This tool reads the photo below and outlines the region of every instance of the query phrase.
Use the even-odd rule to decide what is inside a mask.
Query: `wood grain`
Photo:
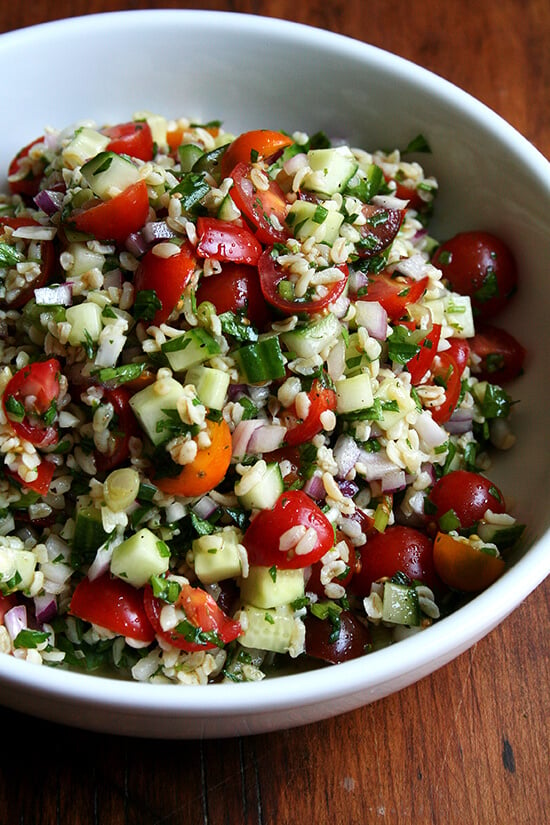
[[[547,580],[493,633],[446,667],[402,692],[352,713],[305,728],[240,739],[180,742],[130,739],[69,729],[0,709],[4,747],[0,756],[0,825],[265,825],[389,823],[393,825],[445,825],[513,823],[523,825],[548,821],[550,716],[548,639],[550,585]],[[31,3],[5,3],[0,5],[0,32],[67,16],[129,8],[202,8],[268,15],[318,26],[378,45],[420,64],[459,85],[499,113],[545,154],[550,156],[550,4],[545,0],[407,0],[346,0],[301,0],[232,0],[216,2],[108,2],[104,0],[35,0]],[[71,70],[52,58],[56,73]]]

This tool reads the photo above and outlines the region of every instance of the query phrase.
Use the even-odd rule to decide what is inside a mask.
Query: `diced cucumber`
[[[109,534],[103,528],[101,513],[99,509],[93,506],[77,507],[74,532],[71,544],[71,565],[77,570],[84,564],[90,564],[94,560],[97,550],[107,539]]]
[[[235,486],[235,492],[241,505],[247,510],[258,509],[268,509],[272,508],[279,497],[284,490],[284,484],[279,464],[275,463],[270,463],[265,466],[265,471],[261,476],[257,483],[245,493],[239,493],[239,481]]]
[[[247,384],[257,384],[285,377],[285,361],[281,350],[278,336],[270,335],[250,344],[244,346],[234,352],[234,358]]]
[[[303,241],[312,236],[321,241],[331,246],[338,237],[340,228],[345,216],[335,209],[327,209],[321,204],[316,204],[309,201],[297,200],[291,207],[287,215],[286,222],[293,232],[295,238]]]
[[[141,588],[149,581],[152,576],[164,574],[169,568],[170,554],[169,547],[147,528],[144,528],[114,548],[110,564],[111,573],[116,576],[128,582],[136,588]]]
[[[495,544],[500,550],[512,547],[518,541],[525,529],[525,525],[516,522],[508,524],[493,524],[488,522],[480,521],[476,529],[477,535],[481,538],[483,542]]]
[[[229,193],[223,199],[220,205],[216,216],[221,220],[234,221],[239,215],[239,211]]]
[[[37,560],[35,554],[30,551],[19,549],[14,549],[6,546],[0,545],[0,592],[6,594],[17,591],[26,591],[31,586],[34,576]]]
[[[216,410],[221,410],[225,403],[228,388],[230,380],[230,374],[217,369],[206,367],[202,365],[196,365],[189,370],[186,375],[185,383],[194,385],[198,396],[200,400],[206,407]]]
[[[266,609],[259,608],[252,605],[244,605],[241,610],[242,620],[246,627],[243,635],[239,637],[239,642],[242,646],[280,653],[285,653],[289,651],[294,633],[294,625],[295,621],[292,609],[286,605],[274,608]]]
[[[328,313],[319,320],[309,324],[281,334],[281,339],[287,350],[300,358],[309,358],[320,353],[330,341],[338,337],[341,333],[341,326],[339,321],[332,313]]]
[[[167,418],[163,410],[177,410],[178,401],[185,395],[184,386],[173,378],[163,378],[159,388],[159,382],[153,383],[133,395],[129,402],[132,409],[154,446],[158,446],[169,438],[164,429],[158,424]]]
[[[122,155],[105,151],[98,154],[81,167],[81,173],[94,193],[103,200],[109,199],[112,195],[122,191],[139,180],[139,171],[132,161]]]
[[[168,124],[166,119],[164,116],[146,111],[141,111],[134,113],[133,121],[146,121],[150,127],[154,143],[163,148],[167,146],[167,130]]]
[[[346,348],[345,355],[345,370],[346,376],[350,377],[361,373],[370,365],[370,360],[365,353],[360,347],[358,333],[352,333],[349,337]]]
[[[242,539],[242,533],[235,527],[229,526],[219,532],[208,535],[201,536],[193,541],[192,546],[195,573],[203,584],[209,584],[240,576],[242,572],[241,559],[238,547]]]
[[[337,413],[341,414],[353,412],[371,407],[373,403],[373,397],[370,374],[366,373],[361,374],[347,378],[341,379],[335,382],[335,387],[337,399]]]
[[[105,260],[105,256],[100,252],[91,250],[86,243],[76,242],[68,246],[67,251],[72,257],[73,262],[67,273],[68,278],[78,276],[94,268],[102,270]]]
[[[384,583],[383,603],[382,620],[388,622],[395,624],[411,626],[419,626],[420,622],[420,611],[417,592],[415,588],[410,586],[389,582]]]
[[[308,163],[312,172],[306,175],[302,183],[303,188],[328,195],[342,192],[359,167],[358,163],[347,146],[334,148],[311,150],[307,153]]]
[[[86,343],[98,341],[103,327],[102,318],[102,310],[96,303],[89,301],[88,301],[68,307],[66,311],[66,321],[71,324],[71,330],[68,337],[68,343],[73,346],[79,346]]]
[[[181,170],[184,173],[189,173],[198,159],[204,154],[204,150],[196,144],[190,143],[183,144],[178,147],[178,154],[180,162]]]
[[[455,337],[462,338],[468,338],[474,336],[475,330],[470,296],[453,293],[443,299],[445,321],[447,325],[453,328]]]
[[[375,393],[375,398],[379,399],[382,403],[382,418],[376,422],[382,429],[388,430],[416,408],[416,404],[409,391],[405,389],[398,377],[386,377],[381,383]],[[396,406],[396,410],[391,408]]]
[[[260,608],[273,608],[292,604],[295,600],[303,597],[305,592],[303,569],[279,569],[250,565],[247,577],[240,580],[240,594],[244,603]]]
[[[167,359],[171,368],[176,372],[181,372],[205,361],[221,352],[220,346],[214,338],[203,327],[197,327],[186,331],[183,335],[173,338],[162,344],[161,348]]]
[[[103,134],[95,130],[88,127],[82,127],[76,131],[74,136],[67,146],[63,149],[62,154],[63,164],[69,168],[73,169],[83,164],[91,158],[95,157],[98,153],[103,151],[110,142],[110,138]]]

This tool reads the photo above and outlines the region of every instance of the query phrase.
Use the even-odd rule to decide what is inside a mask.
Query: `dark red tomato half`
[[[459,521],[462,528],[470,527],[483,518],[487,508],[496,513],[504,513],[506,509],[504,497],[498,487],[485,477],[479,474],[464,470],[457,470],[441,477],[434,485],[429,495],[429,501],[431,505],[429,515],[439,522],[442,516],[452,511]]]
[[[399,525],[395,525],[386,528],[384,532],[371,535],[365,544],[358,548],[360,555],[360,568],[350,582],[349,589],[357,595],[364,597],[370,594],[372,583],[384,577],[390,578],[400,571],[413,580],[417,580],[436,590],[439,584],[433,561],[433,540],[425,534],[413,528]]]
[[[411,382],[414,386],[420,382],[430,368],[436,355],[441,333],[441,324],[433,324],[432,328],[424,337],[419,344],[420,350],[414,357],[407,362],[407,369],[411,375]]]
[[[472,369],[473,375],[481,380],[486,380],[494,384],[503,384],[515,379],[522,374],[527,353],[525,349],[512,334],[500,328],[485,324],[478,327],[474,336],[469,341],[472,353],[480,359],[479,365]]]
[[[366,203],[361,210],[367,221],[358,229],[362,237],[357,246],[360,257],[370,257],[378,254],[388,247],[394,239],[403,221],[405,210],[386,208]]]
[[[114,415],[111,426],[110,448],[108,452],[102,453],[96,449],[94,454],[97,471],[101,473],[109,472],[123,463],[129,456],[129,441],[132,436],[138,436],[139,428],[129,402],[131,395],[124,387],[103,390],[102,403],[111,403],[114,410]]]
[[[140,159],[146,162],[152,160],[153,156],[153,138],[150,126],[146,121],[132,121],[126,123],[118,124],[103,130],[103,134],[110,138],[110,143],[107,145],[106,150]]]
[[[81,580],[76,587],[71,600],[69,610],[70,614],[83,620],[100,626],[117,634],[150,644],[155,639],[155,633],[144,608],[142,591],[135,588],[126,582],[107,573],[91,580],[87,577]]]
[[[365,293],[360,296],[362,300],[379,302],[387,312],[389,320],[395,323],[407,317],[407,305],[418,302],[424,293],[428,283],[427,277],[417,281],[405,276],[394,277],[385,271],[378,274],[369,274],[369,283]]]
[[[92,201],[80,212],[72,214],[69,221],[78,231],[94,236],[97,240],[110,240],[120,244],[124,243],[130,234],[140,229],[146,221],[149,210],[149,202],[146,182],[141,180],[128,187],[108,201]]]
[[[249,229],[230,222],[214,218],[198,217],[197,222],[198,243],[195,251],[199,257],[252,265],[256,265],[262,250],[262,246]]]
[[[134,286],[136,293],[142,291],[154,291],[161,305],[152,319],[146,319],[150,324],[158,325],[166,321],[179,303],[185,288],[190,279],[195,267],[196,260],[193,248],[189,243],[185,243],[178,253],[167,258],[161,257],[155,253],[155,247],[149,250],[142,259],[134,275]]]
[[[45,141],[42,135],[28,144],[19,151],[12,160],[8,169],[8,177],[14,176],[18,178],[9,181],[9,187],[12,194],[18,194],[29,199],[34,197],[38,193],[45,168],[45,161],[37,161],[32,163],[23,177],[18,177],[22,170],[23,165],[28,163],[27,159],[30,151],[34,146]]]
[[[433,258],[434,265],[440,269],[453,290],[461,294],[470,296],[474,314],[483,319],[489,319],[502,310],[517,289],[518,279],[517,265],[509,248],[502,240],[490,233],[478,231],[460,233],[443,243],[437,250]]]
[[[363,655],[367,652],[371,642],[369,630],[351,612],[344,610],[338,615],[339,624],[338,628],[328,619],[320,619],[308,613],[304,620],[306,632],[305,644],[307,656],[308,655],[332,664],[336,664],[357,658]]]
[[[57,417],[56,403],[60,392],[59,378],[61,367],[56,358],[41,362],[34,362],[16,372],[6,386],[2,399],[3,409],[11,427],[18,436],[41,448],[56,444],[58,437],[58,432],[54,422]]]
[[[431,375],[430,382],[444,388],[445,393],[443,402],[439,405],[434,407],[429,407],[433,419],[439,424],[445,423],[451,416],[456,406],[460,396],[461,388],[461,374],[456,363],[447,350],[436,354],[431,367]]]
[[[221,272],[201,280],[196,295],[197,305],[204,301],[210,301],[215,307],[218,315],[230,311],[236,313],[244,311],[246,316],[255,326],[262,329],[269,323],[271,316],[260,286],[257,268],[241,264],[223,263]]]
[[[467,340],[453,337],[453,338],[448,339],[449,348],[445,351],[455,360],[460,375],[462,375],[466,366],[468,365],[470,356],[470,345]]]
[[[288,446],[295,446],[309,441],[316,435],[324,429],[321,419],[323,412],[336,410],[337,399],[335,391],[328,387],[324,387],[317,378],[313,383],[308,395],[310,404],[307,416],[304,420],[298,419],[295,404],[281,412],[280,416],[283,424],[288,427],[285,437],[285,441]]]
[[[316,563],[334,544],[334,530],[332,525],[318,506],[301,489],[282,493],[272,509],[260,511],[254,518],[244,535],[242,544],[247,548],[250,564],[270,567],[275,566],[281,569],[290,569],[303,568]],[[291,528],[299,526],[313,529],[317,535],[316,544],[310,552],[297,554],[292,547],[288,551],[279,549],[281,537]]]
[[[284,193],[275,181],[269,180],[267,188],[258,189],[251,177],[253,168],[251,164],[240,162],[235,165],[229,176],[235,181],[230,194],[236,206],[251,224],[255,230],[256,236],[262,244],[271,244],[286,241],[290,234],[285,225],[285,221],[287,210],[287,204]]]
[[[274,307],[288,314],[317,312],[334,302],[344,291],[348,278],[348,268],[345,264],[337,267],[342,273],[343,277],[328,288],[327,294],[316,299],[299,298],[291,300],[283,297],[280,291],[280,285],[286,280],[286,275],[282,267],[278,265],[273,247],[265,249],[258,262],[258,269],[260,280],[260,284],[265,300]]]
[[[46,285],[53,274],[55,263],[55,247],[53,241],[40,241],[40,260],[39,273],[33,281],[29,282],[10,300],[0,299],[0,306],[9,309],[17,309],[25,305],[34,295],[34,290]],[[15,239],[11,239],[5,232],[5,227],[9,227],[14,230],[27,226],[38,226],[38,222],[30,218],[24,217],[13,218],[0,217],[0,241],[11,245]],[[28,248],[30,240],[23,240],[24,245]]]

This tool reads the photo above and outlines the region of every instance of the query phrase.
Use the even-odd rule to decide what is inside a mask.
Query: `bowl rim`
[[[174,684],[148,684],[47,667],[34,672],[27,663],[9,656],[0,656],[0,682],[33,693],[145,715],[153,712],[159,717],[200,715],[226,717],[239,713],[250,715],[308,705],[363,691],[366,703],[369,689],[406,677],[416,673],[424,675],[451,660],[489,632],[520,604],[550,573],[550,530],[528,549],[528,556],[521,559],[488,589],[438,624],[399,642],[399,657],[393,646],[367,654],[372,667],[365,667],[365,657],[330,667],[328,679],[319,679],[319,670],[280,676],[257,683],[210,685],[206,692],[203,686],[187,686],[183,692]],[[264,32],[269,24],[269,36],[317,44],[321,48],[352,55],[364,63],[374,62],[390,74],[405,75],[437,99],[450,99],[455,109],[503,142],[512,154],[521,155],[522,162],[546,187],[550,202],[550,164],[537,148],[491,108],[443,77],[405,58],[368,43],[313,26],[282,19],[237,12],[184,9],[138,9],[86,14],[28,26],[4,33],[0,38],[0,51],[41,39],[50,31],[68,33],[85,25],[87,33],[117,26],[185,25],[190,26],[219,25],[226,31]]]

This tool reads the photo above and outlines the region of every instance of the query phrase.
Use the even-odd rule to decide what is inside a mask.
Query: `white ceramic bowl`
[[[546,492],[550,487],[550,453],[547,446],[547,411],[550,406],[548,309],[550,305],[550,175],[548,162],[521,136],[487,108],[452,85],[405,60],[344,37],[282,21],[251,16],[189,11],[144,11],[73,18],[0,36],[0,102],[4,127],[0,135],[0,170],[5,170],[13,154],[48,125],[63,127],[83,117],[105,122],[129,119],[134,111],[148,109],[169,116],[190,115],[202,122],[219,117],[232,132],[261,127],[343,135],[356,145],[369,148],[405,145],[421,131],[428,139],[434,154],[422,158],[425,167],[440,180],[434,235],[443,238],[463,229],[483,228],[503,236],[512,245],[521,267],[521,290],[505,323],[530,351],[527,373],[514,387],[514,396],[522,399],[515,416],[519,445],[498,463],[495,479],[514,500],[515,513],[528,525],[526,547],[513,566],[497,583],[449,618],[396,646],[323,671],[282,677],[255,684],[184,687],[129,683],[35,666],[0,655],[0,703],[57,722],[106,732],[170,738],[220,737],[262,732],[305,724],[357,708],[407,686],[450,661],[494,628],[540,583],[550,570],[550,507]]]

